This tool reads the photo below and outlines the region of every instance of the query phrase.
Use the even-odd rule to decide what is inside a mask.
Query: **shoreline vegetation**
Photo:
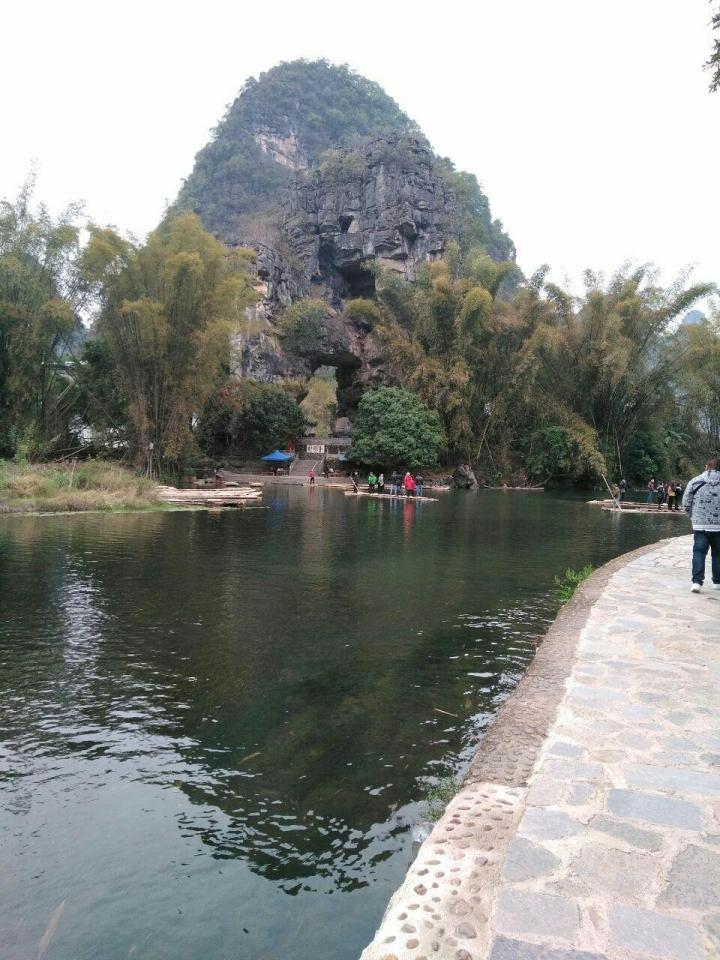
[[[78,463],[17,463],[0,459],[0,516],[34,513],[70,513],[92,511],[114,512],[127,511],[160,510],[168,508],[159,498],[159,486],[153,480],[136,475],[129,469],[118,464],[91,460]]]

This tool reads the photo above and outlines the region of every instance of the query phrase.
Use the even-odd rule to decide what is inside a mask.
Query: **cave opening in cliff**
[[[374,298],[376,292],[375,283],[375,274],[367,268],[366,262],[350,264],[339,268],[338,272],[342,280],[341,296],[345,299],[366,298]]]

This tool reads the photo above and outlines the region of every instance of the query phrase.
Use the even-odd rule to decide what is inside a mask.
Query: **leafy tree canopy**
[[[154,472],[161,462],[179,463],[194,447],[192,423],[220,378],[228,356],[228,337],[244,319],[244,309],[255,299],[246,252],[229,250],[202,229],[199,219],[191,213],[168,218],[140,247],[108,229],[93,228],[83,259],[83,274],[87,281],[95,284],[101,307],[96,325],[97,337],[105,346],[95,359],[109,362],[125,404],[128,446],[138,463]]]
[[[306,426],[306,419],[290,390],[281,385],[229,380],[208,399],[197,427],[198,442],[205,453],[212,456],[242,455],[261,456],[277,448],[285,449],[290,441],[302,436]]]
[[[33,206],[34,179],[31,175],[14,202],[0,202],[0,456],[25,455],[35,457],[47,456],[77,442],[70,437],[70,426],[76,390],[72,378],[73,350],[82,338],[81,312],[87,301],[86,290],[78,269],[81,252],[80,239],[79,206],[71,206],[55,220],[43,205]]]
[[[366,394],[360,402],[354,424],[353,442],[349,454],[350,458],[364,464],[413,469],[423,466],[431,466],[436,463],[441,439],[441,428],[437,414],[423,406],[416,396],[400,388],[382,387]]]

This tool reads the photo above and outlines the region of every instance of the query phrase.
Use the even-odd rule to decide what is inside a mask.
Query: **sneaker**
[[[701,584],[697,583],[692,583],[691,588],[691,592],[695,593],[699,593],[701,589]]]
[[[717,583],[713,582],[713,588],[717,590],[720,590],[720,583]]]

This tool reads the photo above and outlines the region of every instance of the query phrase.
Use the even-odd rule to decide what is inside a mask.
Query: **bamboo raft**
[[[261,484],[251,484],[246,486],[221,487],[209,489],[183,489],[164,485],[159,487],[159,498],[162,502],[192,506],[217,507],[240,507],[256,503],[262,498]]]
[[[495,486],[485,485],[483,489],[502,491],[512,491],[535,492],[544,492],[545,488],[544,486]]]
[[[356,493],[351,490],[345,490],[345,496],[354,497],[371,497],[377,499],[399,500],[408,502],[417,501],[424,501],[437,502],[439,498],[426,496],[418,496],[406,497],[405,495],[384,493],[380,494],[367,491],[359,491]]]
[[[588,501],[588,504],[598,506],[607,511],[634,514],[661,515],[665,516],[672,515],[688,518],[685,510],[669,510],[665,507],[658,509],[657,505],[649,505],[640,503],[621,501],[619,511],[617,503],[609,499],[605,500],[594,500]]]

